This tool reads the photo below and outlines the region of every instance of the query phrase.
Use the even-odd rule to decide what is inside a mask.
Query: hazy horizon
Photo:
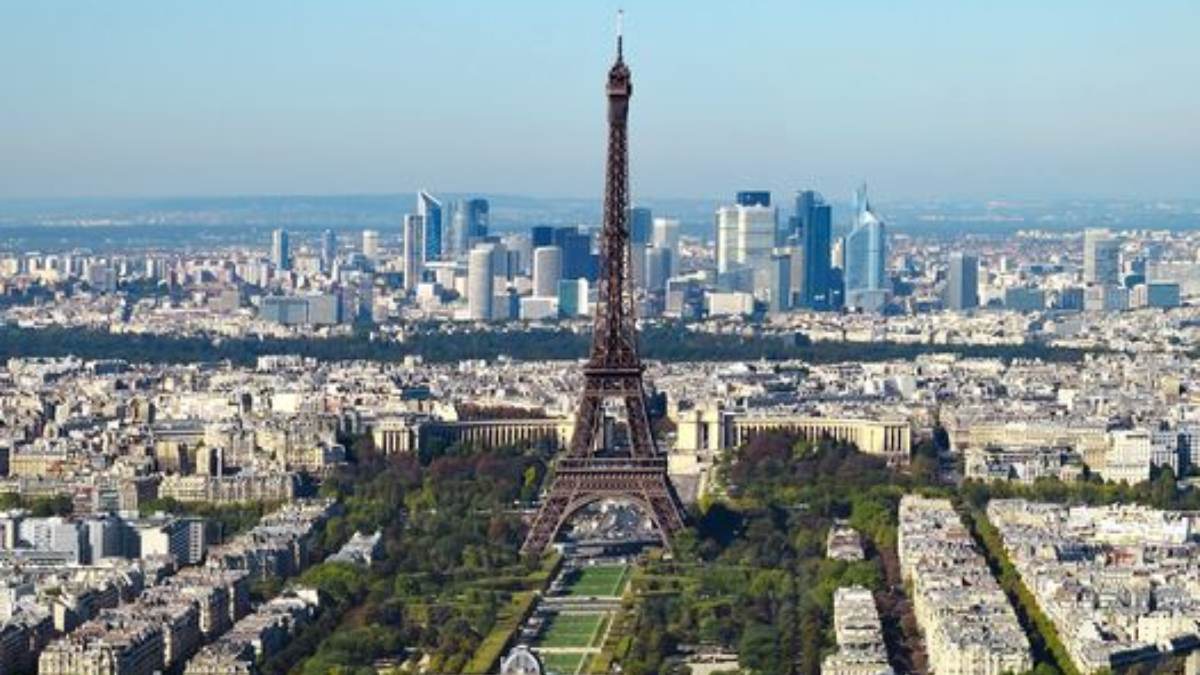
[[[865,179],[878,200],[1190,199],[1200,177],[1200,91],[1186,84],[1200,68],[1200,49],[1190,32],[1200,23],[1200,4],[1181,1],[1130,4],[1073,0],[1049,5],[1028,0],[980,6],[949,2],[856,2],[816,7],[774,0],[734,7],[718,2],[571,3],[467,1],[335,4],[294,2],[168,4],[143,1],[97,5],[50,2],[0,6],[0,64],[12,103],[0,111],[0,200],[386,195],[426,186],[438,192],[531,195],[546,199],[591,199],[601,192],[604,143],[603,78],[613,53],[613,16],[620,3],[626,10],[626,52],[633,71],[631,154],[633,199],[722,199],[737,189],[763,187],[781,195],[812,187],[840,200]]]

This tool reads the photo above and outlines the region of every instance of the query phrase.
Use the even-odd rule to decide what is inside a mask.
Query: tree
[[[747,626],[739,643],[739,662],[756,673],[771,674],[786,672],[783,665],[788,655],[781,654],[779,649],[780,633],[778,628],[773,624],[754,623]]]

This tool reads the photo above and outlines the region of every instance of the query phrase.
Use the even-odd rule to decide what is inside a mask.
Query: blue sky
[[[388,193],[416,189],[564,196],[596,196],[601,188],[604,133],[602,82],[612,50],[613,14],[625,6],[627,54],[633,70],[632,153],[634,196],[712,197],[755,185],[785,191],[809,185],[840,197],[862,178],[884,197],[1195,197],[1200,181],[1200,2],[1075,0],[778,2],[453,0],[426,1],[0,1],[0,197]]]

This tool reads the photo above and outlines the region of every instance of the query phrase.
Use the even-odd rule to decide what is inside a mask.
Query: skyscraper
[[[448,204],[444,215],[445,225],[442,238],[442,254],[444,258],[451,259],[469,250],[468,217],[465,200],[455,200]]]
[[[777,212],[771,207],[741,207],[738,220],[737,253],[739,262],[744,265],[753,266],[764,260],[768,259],[775,242],[775,230],[777,222]]]
[[[458,200],[450,203],[446,229],[443,233],[443,256],[453,256],[467,252],[474,243],[486,237],[489,229],[490,207],[489,202],[481,197],[472,199]]]
[[[474,320],[487,321],[492,320],[494,295],[493,258],[495,254],[495,245],[490,243],[477,244],[469,253],[468,264],[468,291],[467,296],[469,317]]]
[[[665,248],[673,252],[677,252],[679,243],[679,237],[680,223],[678,219],[658,217],[653,219],[653,230],[651,243],[655,246]]]
[[[799,240],[802,244],[804,268],[802,272],[802,306],[814,309],[827,309],[831,307],[830,283],[831,277],[831,247],[832,215],[831,208],[819,193],[812,191],[797,192],[795,224]]]
[[[555,245],[555,230],[552,226],[540,225],[531,228],[531,243],[534,248],[546,246],[551,246]]]
[[[630,209],[629,219],[630,237],[630,243],[635,247],[649,243],[653,225],[653,218],[651,209],[643,207],[634,207]]]
[[[589,287],[587,279],[564,279],[560,281],[558,295],[559,315],[568,318],[587,315],[590,311],[589,300]]]
[[[507,280],[512,277],[512,271],[510,268],[510,252],[503,240],[492,240],[485,242],[492,247],[492,263],[493,277]]]
[[[323,271],[328,272],[332,269],[334,260],[336,257],[336,237],[334,233],[331,229],[326,229],[322,232],[320,252],[321,264]]]
[[[787,255],[790,259],[789,265],[790,269],[790,280],[789,284],[790,298],[789,303],[791,308],[803,307],[805,294],[805,260],[803,247],[793,240],[791,245],[778,247],[773,251],[777,255]]]
[[[595,267],[591,247],[591,235],[579,231],[577,227],[561,227],[554,230],[554,240],[553,245],[558,246],[562,251],[562,278],[567,279],[585,278],[591,280],[595,278]]]
[[[276,268],[282,270],[289,270],[291,267],[291,261],[289,243],[289,236],[287,231],[283,229],[275,229],[272,234],[271,261]]]
[[[421,215],[408,214],[404,215],[403,233],[404,254],[403,263],[404,287],[410,290],[415,289],[423,274],[426,247],[424,240],[426,229],[424,225],[424,219]]]
[[[847,306],[872,311],[880,311],[886,304],[888,295],[886,273],[887,246],[885,225],[872,210],[868,202],[865,184],[855,195],[855,217],[853,229],[846,235],[844,245],[845,267],[844,271],[845,287],[845,302]]]
[[[653,246],[646,249],[645,278],[645,288],[647,293],[658,294],[665,292],[668,279],[672,276],[674,251],[662,246]]]
[[[978,283],[979,265],[977,257],[960,252],[956,252],[950,256],[945,295],[945,304],[948,309],[959,311],[979,307]]]
[[[716,261],[718,274],[726,274],[733,271],[737,267],[736,248],[738,226],[737,207],[721,207],[716,211],[715,224]]]
[[[1108,285],[1120,285],[1120,253],[1121,241],[1107,230],[1101,229],[1087,229],[1084,234],[1084,280],[1085,284]]]
[[[540,297],[553,297],[557,295],[559,282],[562,277],[562,250],[555,246],[543,246],[533,250],[533,295]]]
[[[473,198],[466,200],[467,223],[469,239],[481,239],[489,235],[490,224],[490,202],[484,198]]]
[[[627,268],[627,275],[629,283],[634,290],[635,297],[645,293],[646,289],[646,278],[647,270],[646,268],[648,247],[644,245],[631,245]]]
[[[771,203],[770,195],[770,191],[752,190],[747,191],[740,191],[736,193],[735,203],[740,206],[749,206],[770,207]]]
[[[372,230],[364,230],[362,233],[362,254],[368,259],[373,261],[377,260],[379,253],[379,235],[378,231]]]
[[[669,265],[667,272],[668,279],[678,272],[680,228],[680,222],[675,218],[654,218],[653,225],[651,243],[653,247],[665,250],[667,254]]]
[[[768,302],[769,310],[773,313],[787,312],[791,308],[791,298],[792,294],[791,285],[792,272],[791,267],[792,257],[789,253],[771,255],[768,277],[769,281],[768,286]]]
[[[424,254],[423,261],[441,259],[443,251],[443,232],[442,203],[426,191],[422,190],[417,193],[417,215],[423,219],[423,229]]]
[[[717,212],[717,251],[718,273],[728,273],[740,268],[758,268],[765,269],[775,243],[776,211],[768,206],[740,205],[720,207]]]

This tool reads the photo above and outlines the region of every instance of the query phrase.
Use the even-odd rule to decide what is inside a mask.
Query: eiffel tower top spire
[[[608,103],[608,143],[606,163],[602,231],[600,241],[600,265],[592,347],[589,367],[639,369],[633,293],[628,283],[630,260],[628,217],[629,205],[629,180],[627,138],[628,111],[632,92],[631,72],[623,59],[622,14],[618,14],[617,47],[616,58],[608,73],[606,88]]]
[[[628,99],[632,92],[631,77],[630,71],[623,59],[623,11],[618,11],[617,19],[616,56],[608,76],[608,94],[610,99],[617,98],[623,98]],[[623,117],[620,122],[623,126],[625,122]],[[610,123],[614,121],[610,114]]]
[[[617,13],[616,33],[617,41],[617,62],[619,63],[623,61],[623,10],[619,9]]]

